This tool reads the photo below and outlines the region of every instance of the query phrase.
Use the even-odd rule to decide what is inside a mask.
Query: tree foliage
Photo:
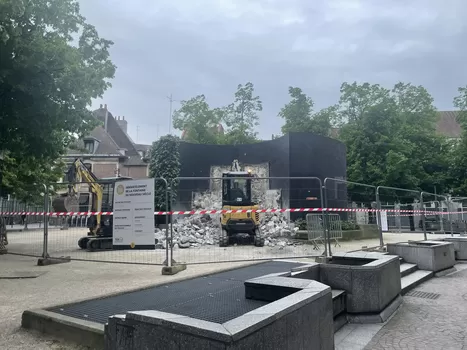
[[[179,145],[180,141],[178,137],[171,135],[166,135],[153,143],[150,149],[149,170],[149,174],[151,178],[161,178],[166,179],[171,190],[171,195],[170,196],[173,201],[176,197],[178,183],[176,180],[180,175],[180,156]],[[155,187],[155,196],[154,200],[156,209],[161,211],[170,210],[171,200],[168,208],[166,204],[166,184],[161,180],[156,180]]]
[[[410,84],[398,83],[390,90],[377,85],[351,83],[344,83],[341,88],[340,111],[341,125],[339,137],[347,146],[347,160],[348,168],[347,173],[349,180],[362,183],[410,189],[422,189],[433,193],[435,185],[439,193],[445,188],[446,182],[444,176],[448,167],[447,158],[443,155],[448,146],[447,140],[436,133],[437,112],[433,104],[433,99],[422,86],[414,86]]]
[[[459,95],[454,98],[454,106],[458,108],[459,112],[457,120],[461,126],[462,131],[460,140],[452,145],[451,162],[450,173],[452,181],[452,191],[454,195],[461,196],[466,196],[467,192],[467,86],[458,88]]]
[[[313,100],[309,97],[298,87],[289,87],[289,94],[292,100],[282,108],[279,113],[279,117],[283,118],[285,122],[281,129],[282,133],[285,134],[291,132],[310,132],[325,136],[330,136],[333,123],[336,117],[337,107],[333,106],[323,109],[316,113],[313,113],[313,108],[314,104]]]
[[[211,109],[204,95],[199,95],[186,101],[181,101],[181,106],[178,110],[174,111],[173,120],[173,127],[179,130],[183,130],[186,134],[186,140],[190,142],[204,144],[217,144],[222,143],[222,135],[217,132],[217,128],[223,117],[223,113],[221,109]]]
[[[233,103],[223,107],[215,108],[210,107],[204,95],[199,95],[188,100],[181,102],[181,107],[173,113],[173,124],[174,128],[185,132],[185,139],[189,142],[204,144],[239,144],[252,143],[257,141],[255,128],[259,125],[259,117],[258,112],[262,111],[262,103],[259,96],[254,96],[254,85],[249,82],[244,85],[240,84],[235,94]],[[223,124],[226,126],[226,133],[219,132],[218,127]]]
[[[56,161],[76,138],[85,135],[95,126],[95,120],[87,107],[91,105],[91,100],[101,96],[110,85],[108,79],[113,78],[116,68],[110,60],[108,50],[112,42],[99,37],[95,27],[87,23],[79,11],[78,0],[1,0],[0,5],[0,63],[0,149],[8,154],[8,161],[3,162],[2,169],[5,187],[10,192],[21,193],[21,187],[26,187],[31,183],[40,183],[48,179],[56,179],[59,173]]]
[[[228,129],[224,142],[230,144],[243,144],[252,143],[257,141],[257,133],[255,129],[259,124],[259,117],[258,112],[262,112],[262,103],[259,96],[254,96],[254,86],[251,82],[247,82],[245,85],[239,84],[235,93],[235,98],[232,104],[224,108],[223,120],[226,124]]]

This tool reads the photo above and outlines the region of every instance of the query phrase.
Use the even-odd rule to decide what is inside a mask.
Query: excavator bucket
[[[79,211],[79,202],[77,196],[71,196],[68,194],[63,196],[57,197],[52,201],[52,205],[54,212],[70,212]]]

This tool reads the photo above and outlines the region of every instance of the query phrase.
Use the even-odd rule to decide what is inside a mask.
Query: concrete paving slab
[[[32,278],[36,278],[43,275],[48,272],[44,271],[0,271],[0,279],[17,279]]]
[[[439,294],[436,299],[425,298],[423,294],[418,297],[404,297],[404,305],[392,319],[388,321],[364,349],[369,350],[376,350],[391,349],[395,350],[410,349],[467,349],[467,270],[464,269],[443,277],[433,278],[417,287],[417,291],[422,292],[426,295]]]

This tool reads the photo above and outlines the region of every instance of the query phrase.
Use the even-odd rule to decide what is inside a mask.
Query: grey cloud
[[[318,109],[337,102],[339,95],[339,87],[343,81],[367,81],[389,86],[400,80],[424,85],[434,96],[436,105],[441,109],[452,109],[452,100],[458,87],[467,84],[467,72],[464,67],[467,57],[466,37],[467,29],[464,19],[467,14],[467,2],[460,0],[440,2],[435,0],[345,1],[273,0],[244,0],[243,9],[213,7],[222,2],[211,0],[200,0],[198,8],[189,0],[172,2],[144,0],[125,2],[81,0],[83,14],[96,26],[102,36],[114,40],[112,58],[118,67],[113,86],[98,103],[107,103],[114,115],[124,115],[128,118],[131,137],[136,138],[136,126],[139,126],[138,141],[150,143],[156,138],[156,124],[160,125],[161,135],[168,131],[169,104],[166,96],[172,91],[176,100],[187,99],[203,92],[212,106],[218,106],[231,102],[237,84],[252,81],[262,99],[264,108],[261,118],[260,135],[266,138],[280,130],[281,121],[277,116],[278,110],[288,101],[287,86],[294,85],[302,87],[315,101]]]

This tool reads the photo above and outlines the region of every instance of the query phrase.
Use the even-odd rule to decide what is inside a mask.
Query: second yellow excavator
[[[78,245],[81,249],[85,249],[91,251],[108,250],[113,248],[113,228],[112,215],[102,215],[101,212],[113,212],[113,199],[115,182],[132,179],[129,177],[119,177],[102,179],[98,179],[87,167],[81,159],[77,158],[70,166],[66,174],[66,180],[68,183],[68,188],[67,192],[54,199],[52,205],[55,212],[98,212],[99,214],[89,216],[87,220],[88,234],[78,240]]]

